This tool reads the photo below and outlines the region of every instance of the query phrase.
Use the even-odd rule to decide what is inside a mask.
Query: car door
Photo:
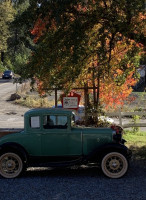
[[[21,136],[22,140],[21,143],[25,148],[31,157],[32,156],[41,156],[41,117],[38,115],[32,115],[31,117],[31,115],[26,119],[27,123],[25,123],[25,134],[22,134]]]
[[[81,154],[82,149],[81,146],[81,132],[80,134],[79,130],[75,137],[75,131],[72,135],[72,130],[71,130],[69,117],[66,115],[44,115],[43,119],[43,123],[42,142],[42,156],[71,156],[77,154]]]

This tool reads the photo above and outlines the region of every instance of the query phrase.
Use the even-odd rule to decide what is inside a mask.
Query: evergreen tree
[[[17,0],[18,1],[13,1],[13,7],[15,10],[15,17],[13,21],[10,26],[11,36],[8,40],[8,49],[6,54],[5,65],[6,65],[10,68],[13,68],[14,71],[19,74],[21,65],[24,65],[28,60],[28,56],[30,55],[31,51],[31,41],[29,28],[28,17],[25,17],[24,14],[30,5],[28,0],[23,1]]]

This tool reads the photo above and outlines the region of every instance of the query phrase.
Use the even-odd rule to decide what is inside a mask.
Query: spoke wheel
[[[14,178],[18,176],[19,176],[23,169],[23,164],[22,160],[17,154],[13,153],[5,153],[0,156],[0,175],[6,178]]]
[[[123,154],[116,152],[112,152],[107,154],[103,157],[102,161],[101,166],[103,173],[107,176],[111,178],[119,178],[121,177],[127,172],[128,168],[128,162],[126,158]]]

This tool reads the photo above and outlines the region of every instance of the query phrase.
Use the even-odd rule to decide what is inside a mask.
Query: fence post
[[[57,108],[57,88],[55,88],[55,108]]]
[[[87,98],[88,92],[88,85],[86,83],[84,86],[84,95],[85,109],[85,124],[87,121],[87,112],[88,100],[88,96]]]

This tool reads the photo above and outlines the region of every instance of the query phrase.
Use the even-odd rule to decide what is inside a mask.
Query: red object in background
[[[80,95],[72,91],[72,92],[69,93],[68,96],[65,96],[65,94],[62,95],[62,107],[68,109],[73,109],[78,110],[81,97]]]

